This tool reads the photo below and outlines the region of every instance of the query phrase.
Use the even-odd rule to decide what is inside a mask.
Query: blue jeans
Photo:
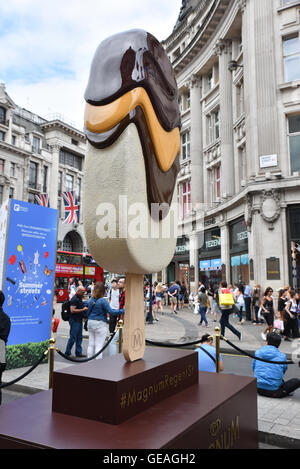
[[[69,321],[70,327],[70,335],[66,348],[65,355],[71,355],[71,351],[74,344],[76,344],[75,347],[75,352],[76,356],[78,356],[82,354],[82,320],[78,321],[75,321],[77,320],[71,318]]]
[[[204,321],[207,326],[208,324],[208,320],[207,322],[206,316],[207,306],[206,306],[198,308],[200,309],[200,311],[201,319],[199,325],[201,325],[203,321]]]

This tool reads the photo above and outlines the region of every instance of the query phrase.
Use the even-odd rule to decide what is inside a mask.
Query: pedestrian
[[[87,353],[89,358],[96,354],[102,349],[109,329],[108,326],[108,317],[117,316],[124,313],[123,309],[113,310],[108,301],[104,296],[105,290],[105,285],[101,282],[97,282],[94,287],[93,293],[88,304],[88,324],[89,340]],[[95,358],[98,359],[102,358],[102,353]]]
[[[2,375],[6,367],[6,345],[10,331],[11,325],[11,321],[9,317],[3,310],[3,306],[5,299],[4,293],[0,289],[0,387],[2,383]],[[2,397],[1,386],[0,389],[0,406],[2,403]]]
[[[171,285],[168,290],[168,295],[170,300],[171,312],[177,314],[177,297],[179,288],[177,284],[173,281],[172,280]]]
[[[245,284],[247,285],[244,285],[244,290],[243,292],[245,305],[246,315],[246,319],[247,321],[251,321],[251,289],[249,284]]]
[[[287,364],[280,364],[268,363],[271,362],[286,362],[287,358],[285,354],[282,353],[278,350],[281,342],[280,336],[274,332],[267,334],[267,344],[255,352],[255,356],[262,359],[263,359],[268,361],[262,361],[254,359],[252,363],[255,378],[257,379],[257,393],[263,396],[277,398],[281,398],[287,396],[300,387],[300,379],[294,378],[284,382],[283,378],[287,368]]]
[[[261,286],[258,284],[256,284],[253,290],[252,300],[252,304],[254,316],[253,325],[257,325],[262,324],[262,321],[258,316],[259,311],[261,303]]]
[[[162,283],[158,283],[155,290],[156,302],[156,316],[158,313],[159,308],[160,310],[162,315],[164,314],[164,310],[162,305],[163,301],[163,297],[164,291]],[[156,317],[157,319],[157,316]]]
[[[236,294],[235,301],[236,306],[237,310],[237,315],[238,313],[239,320],[238,324],[242,325],[245,321],[245,320],[243,317],[243,311],[245,311],[245,303],[243,291],[243,288],[238,288],[238,290]]]
[[[121,310],[124,312],[117,316],[117,322],[122,319],[124,321],[125,306],[126,290],[126,278],[127,277],[123,276],[118,278],[118,283],[117,283],[119,291],[119,310]],[[115,333],[114,337],[109,345],[108,349],[108,353],[110,356],[118,353],[119,343],[119,329],[117,329]],[[113,333],[114,331],[110,332]]]
[[[195,349],[198,354],[198,370],[201,371],[212,372],[216,372],[216,350],[213,344],[213,337],[208,334],[204,334],[200,340],[201,346]],[[220,372],[224,370],[223,363],[221,355],[219,355]]]
[[[75,344],[75,351],[76,357],[83,357],[87,356],[82,353],[82,324],[84,317],[85,319],[88,308],[83,301],[83,296],[85,293],[85,288],[82,286],[78,286],[75,295],[71,298],[70,303],[70,308],[71,316],[69,320],[70,328],[70,335],[69,339],[67,343],[65,354],[67,356],[71,356],[71,351],[74,344]]]
[[[209,327],[208,322],[206,317],[207,305],[208,297],[206,293],[205,287],[202,286],[200,290],[200,293],[198,293],[198,306],[201,317],[199,324],[201,326],[203,321],[205,323],[206,327]]]
[[[293,289],[290,292],[290,298],[287,302],[285,308],[286,328],[285,326],[284,334],[287,338],[291,337],[292,338],[299,338],[299,332],[297,312],[297,306],[296,293]]]
[[[233,310],[234,301],[233,296],[229,289],[227,287],[227,282],[223,280],[220,284],[220,287],[218,295],[219,301],[219,306],[221,313],[220,323],[221,327],[221,335],[224,336],[226,327],[241,340],[242,336],[241,332],[236,329],[231,325],[229,321],[229,317]],[[226,297],[228,301],[231,304],[226,304]]]
[[[282,334],[284,338],[285,341],[290,341],[289,336],[290,325],[289,324],[290,317],[288,313],[285,310],[285,309],[287,302],[287,291],[284,289],[280,289],[278,293],[278,303],[277,307],[279,316],[281,321],[283,321],[284,327],[283,333]]]
[[[111,282],[111,287],[109,290],[108,297],[108,301],[112,310],[117,311],[115,310],[119,310],[119,302],[120,292],[119,288],[118,281],[115,277]],[[109,317],[109,332],[112,333],[114,332],[117,324],[117,315],[113,315]]]
[[[262,300],[261,306],[263,313],[263,315],[267,324],[267,326],[265,330],[261,334],[263,340],[266,340],[266,334],[267,332],[272,333],[273,331],[273,325],[275,313],[274,305],[272,296],[273,290],[270,286],[265,291],[264,296]]]

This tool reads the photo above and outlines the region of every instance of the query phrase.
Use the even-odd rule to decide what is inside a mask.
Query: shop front
[[[288,242],[289,262],[290,284],[293,289],[300,292],[300,205],[288,207]]]
[[[221,235],[220,228],[213,228],[213,229],[205,231],[204,235],[203,244],[199,251],[199,280],[207,287],[211,282],[214,286],[219,284],[222,279],[222,273],[221,250]]]
[[[249,283],[249,265],[248,242],[248,232],[245,221],[242,217],[241,219],[235,221],[230,224],[230,248],[231,284],[237,284],[243,282],[247,284]]]
[[[190,247],[189,242],[189,237],[183,236],[177,239],[176,247],[174,256],[172,264],[173,264],[172,274],[171,276],[168,270],[168,282],[179,280],[182,285],[183,283],[188,291],[190,288],[190,274],[189,255],[189,251]]]

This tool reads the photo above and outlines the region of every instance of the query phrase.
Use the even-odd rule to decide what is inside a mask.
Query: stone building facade
[[[9,96],[3,83],[0,86],[0,204],[10,198],[36,203],[35,194],[48,193],[51,208],[57,208],[59,212],[59,219],[57,241],[57,248],[77,252],[87,251],[81,213],[77,224],[64,224],[64,207],[61,192],[69,190],[75,190],[80,206],[82,199],[83,171],[86,143],[85,134],[63,120],[61,116],[56,116],[49,120],[44,119],[33,113],[16,105]]]
[[[300,36],[300,1],[282,0],[184,0],[174,30],[163,43],[175,70],[179,89],[182,122],[181,137],[181,168],[178,180],[178,195],[180,224],[185,226],[184,236],[179,238],[174,259],[160,277],[165,281],[176,279],[184,280],[193,291],[200,280],[217,282],[224,277],[231,283],[243,281],[252,285],[258,283],[263,288],[270,285],[275,289],[288,284],[300,289]]]

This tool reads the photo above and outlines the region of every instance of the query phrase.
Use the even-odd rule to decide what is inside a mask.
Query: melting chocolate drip
[[[99,106],[108,104],[137,87],[144,87],[150,98],[161,125],[168,132],[180,126],[180,116],[178,104],[178,93],[175,75],[168,57],[162,46],[155,37],[143,30],[131,30],[111,36],[102,42],[97,49],[92,64],[89,80],[85,94],[85,100],[92,105]]]
[[[151,214],[151,203],[167,203],[170,207],[172,200],[177,176],[179,169],[179,156],[178,154],[173,164],[169,170],[164,173],[159,167],[145,117],[141,107],[138,106],[132,111],[118,124],[112,129],[107,132],[101,133],[97,133],[91,132],[85,129],[86,136],[91,145],[98,149],[102,149],[111,145],[115,142],[130,123],[134,123],[138,130],[143,151],[146,173],[148,206]],[[160,219],[169,212],[163,210],[160,214]]]

